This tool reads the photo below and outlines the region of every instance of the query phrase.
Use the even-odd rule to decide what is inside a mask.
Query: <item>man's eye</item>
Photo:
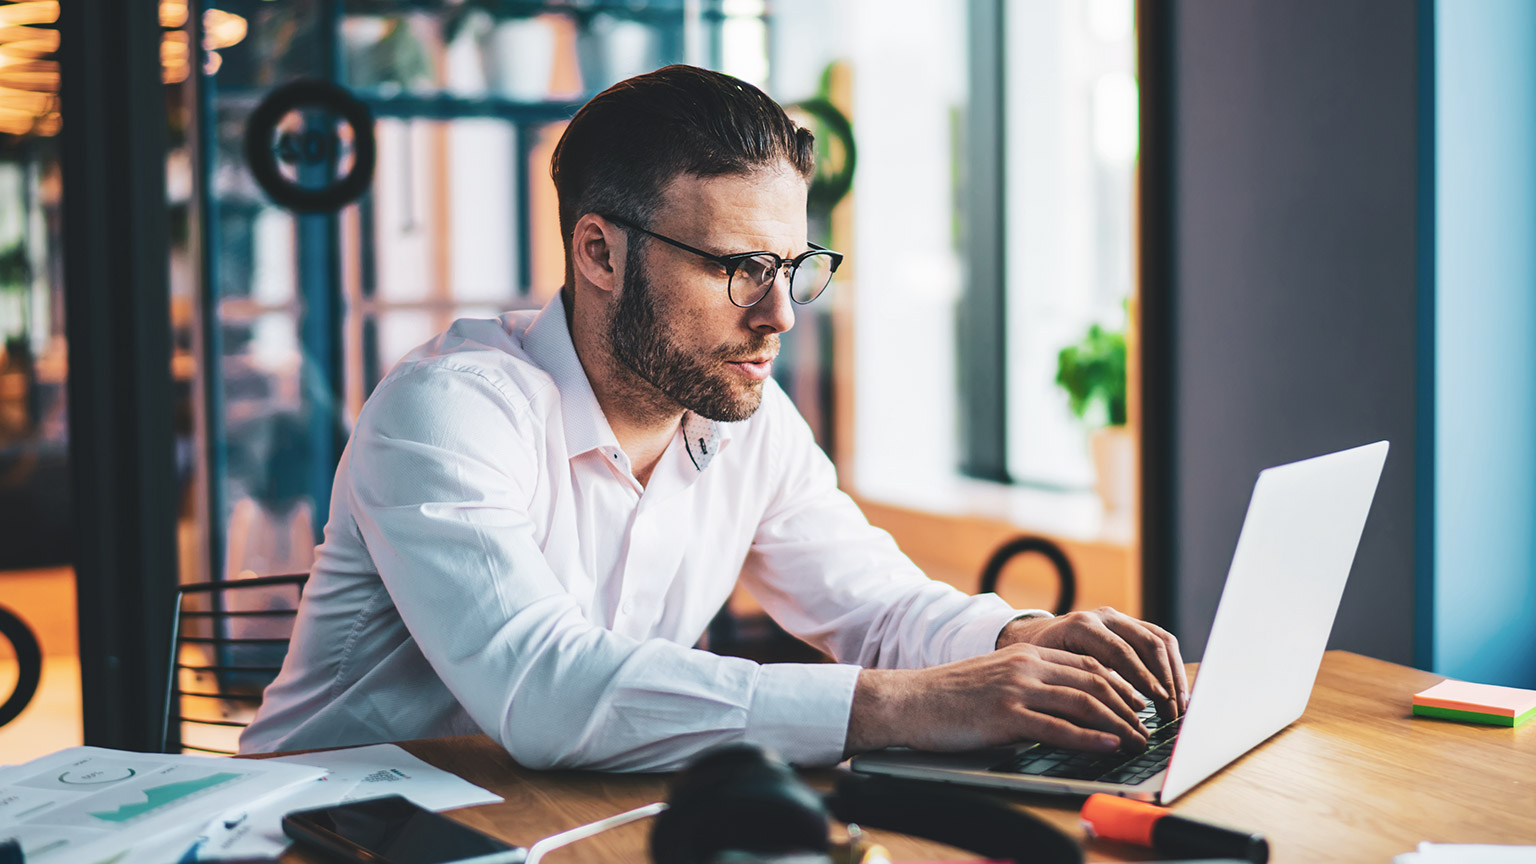
[[[754,258],[746,261],[742,266],[744,274],[759,283],[768,281],[773,274],[774,267],[772,263],[760,258]]]

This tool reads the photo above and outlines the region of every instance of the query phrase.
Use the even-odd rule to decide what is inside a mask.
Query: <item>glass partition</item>
[[[716,54],[724,43],[708,37],[728,15],[717,4],[664,0],[641,2],[572,2],[341,0],[303,4],[221,0],[216,24],[205,18],[205,44],[221,45],[200,71],[207,272],[202,294],[206,385],[202,392],[207,429],[202,457],[211,505],[206,570],[217,579],[307,571],[324,524],[335,463],[363,400],[397,359],[460,316],[494,316],[512,308],[541,305],[559,289],[564,264],[548,160],[565,121],[587,98],[619,79],[685,58],[687,41]],[[369,108],[373,118],[377,160],[365,194],[335,212],[299,213],[273,203],[249,168],[246,135],[252,112],[276,88],[299,77],[337,82]],[[281,121],[297,143],[276,148],[280,170],[303,183],[306,150],[314,141],[312,117],[296,111]],[[357,142],[343,136],[335,142],[338,163],[351,159]]]

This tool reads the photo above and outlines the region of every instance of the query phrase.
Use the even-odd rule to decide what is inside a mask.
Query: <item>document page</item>
[[[160,843],[183,835],[188,843],[206,821],[221,812],[292,786],[311,782],[327,773],[324,768],[294,764],[176,755],[148,754],[76,746],[0,772],[0,838],[17,838],[28,862],[79,862],[85,864],[118,860],[129,849],[152,841]]]

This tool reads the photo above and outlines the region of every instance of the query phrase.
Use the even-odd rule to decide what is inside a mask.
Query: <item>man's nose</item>
[[[750,328],[762,333],[779,333],[789,331],[794,323],[794,305],[790,297],[790,284],[791,278],[783,268],[776,272],[774,284],[760,301],[747,309]]]

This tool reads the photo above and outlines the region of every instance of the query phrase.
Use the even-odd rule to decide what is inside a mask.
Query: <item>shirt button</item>
[[[621,612],[626,615],[630,615],[634,613],[634,604],[632,600],[624,600],[621,605]]]

